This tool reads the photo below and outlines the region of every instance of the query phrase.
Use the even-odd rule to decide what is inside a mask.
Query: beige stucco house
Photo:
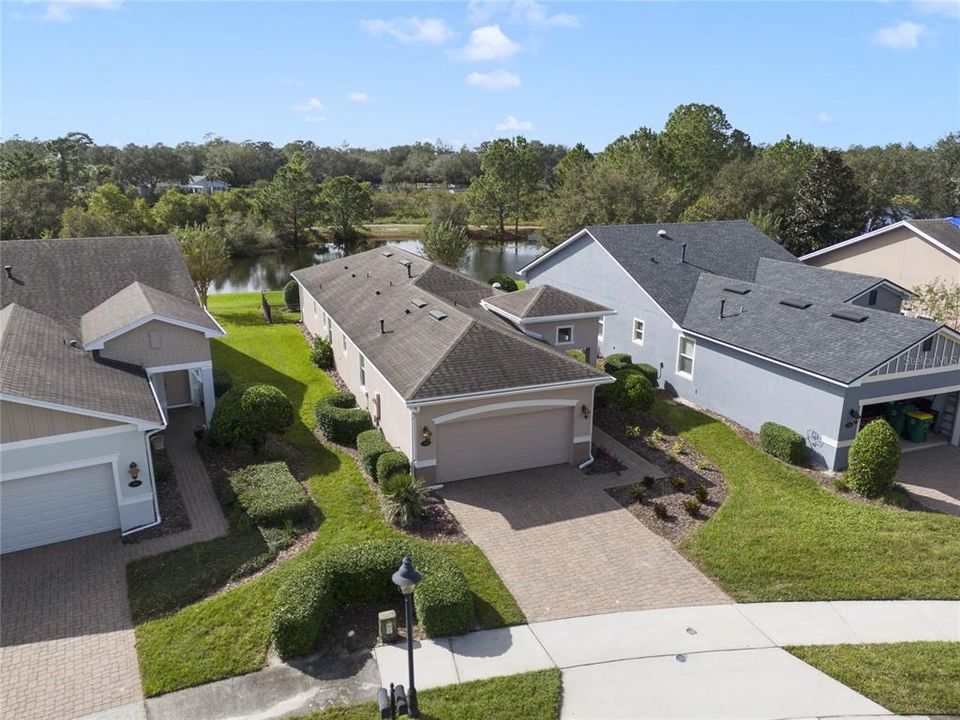
[[[960,284],[960,218],[905,220],[805,255],[799,259],[809,265],[862,274],[882,277],[907,289],[931,283],[938,279],[949,284]]]
[[[598,385],[613,382],[613,378],[565,355],[564,350],[578,348],[595,357],[599,320],[612,310],[565,292],[540,289],[509,294],[394,247],[386,247],[293,272],[300,286],[302,319],[309,333],[330,340],[339,375],[391,444],[410,456],[415,474],[428,482],[445,482],[555,464],[583,465],[591,461],[594,391]]]
[[[198,302],[176,239],[169,236],[141,237],[7,241],[0,246],[4,268],[0,284],[0,552],[8,552],[113,530],[128,534],[160,523],[149,438],[167,427],[169,409],[201,405],[208,422],[215,406],[209,339],[225,333]]]

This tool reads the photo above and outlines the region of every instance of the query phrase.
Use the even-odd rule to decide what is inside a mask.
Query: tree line
[[[797,255],[906,218],[960,215],[960,132],[952,132],[925,148],[906,143],[833,150],[786,137],[773,144],[754,144],[747,133],[732,126],[720,107],[691,103],[674,109],[659,132],[644,126],[593,154],[582,143],[569,148],[520,137],[489,141],[472,150],[427,142],[374,150],[298,142],[279,147],[267,142],[233,142],[214,137],[199,144],[112,147],[96,144],[88,134],[73,133],[48,141],[11,138],[0,145],[2,238],[166,232],[185,225],[218,227],[234,255],[280,245],[300,245],[315,238],[314,226],[323,224],[339,242],[351,238],[359,225],[376,219],[431,221],[432,240],[452,234],[460,244],[466,223],[490,228],[502,238],[519,232],[521,223],[539,225],[546,244],[555,244],[584,225],[747,218]],[[181,193],[179,186],[196,174],[231,184],[230,192],[193,195]]]

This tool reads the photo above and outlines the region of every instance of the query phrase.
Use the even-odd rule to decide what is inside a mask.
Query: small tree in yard
[[[254,447],[261,446],[268,432],[282,433],[293,421],[294,415],[291,403],[281,390],[274,386],[266,384],[252,384],[238,386],[226,392],[218,401],[211,422],[210,441],[216,445],[231,446],[245,444]]]
[[[616,373],[617,380],[614,386],[613,394],[617,405],[623,409],[636,409],[647,411],[653,404],[655,397],[654,387],[644,375],[635,369],[626,369]]]
[[[422,242],[425,254],[430,260],[451,268],[457,268],[469,248],[469,240],[465,228],[448,220],[434,221],[430,220],[424,229]]]
[[[298,311],[300,308],[300,298],[299,285],[296,280],[291,279],[284,287],[283,295],[285,304],[288,309],[292,311]]]
[[[328,179],[321,184],[318,199],[321,209],[321,216],[325,224],[333,230],[334,238],[341,241],[350,239],[356,234],[356,227],[371,217],[373,205],[372,194],[368,183],[360,183],[348,176],[339,176]]]
[[[230,259],[225,239],[222,233],[216,229],[205,226],[179,227],[175,232],[193,284],[202,305],[206,307],[209,287],[215,281],[223,277],[229,266]]]
[[[949,283],[937,278],[930,283],[914,287],[912,291],[916,297],[907,302],[907,309],[919,315],[929,317],[939,322],[949,325],[955,329],[960,329],[960,283]]]
[[[892,487],[894,477],[899,466],[901,455],[900,440],[893,428],[884,420],[880,419],[869,423],[858,433],[851,446],[848,458],[848,468],[845,475],[848,484],[856,492],[866,497],[879,497]]]

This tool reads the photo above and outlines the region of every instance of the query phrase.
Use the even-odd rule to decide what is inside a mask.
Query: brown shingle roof
[[[295,271],[292,275],[297,279],[404,398],[410,400],[564,382],[602,380],[605,375],[503,325],[497,317],[479,309],[479,299],[496,294],[491,288],[392,246]],[[431,317],[431,310],[446,315],[441,321]],[[402,261],[410,263],[412,277],[408,277]],[[383,319],[386,332],[381,335],[379,320]],[[415,306],[414,300],[427,303],[423,308]]]
[[[502,310],[517,318],[524,319],[542,318],[593,313],[612,312],[608,308],[581,297],[547,285],[543,285],[486,299],[487,304]]]
[[[99,361],[90,353],[68,343],[75,338],[69,330],[52,319],[15,304],[11,304],[0,310],[0,391],[19,398],[46,402],[154,423],[159,426],[163,420],[145,374],[138,368]]]

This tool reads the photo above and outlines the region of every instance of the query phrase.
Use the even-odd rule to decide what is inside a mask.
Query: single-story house
[[[809,265],[886,278],[906,288],[929,284],[938,279],[949,284],[960,284],[960,218],[904,220],[802,256],[800,260]]]
[[[936,417],[926,446],[943,443],[960,444],[960,424],[956,419],[960,379],[960,334],[941,324],[900,314],[900,304],[911,292],[890,280],[805,265],[747,221],[587,227],[519,270],[532,289],[545,283],[618,311],[601,321],[598,343],[602,355],[624,352],[659,369],[661,384],[685,401],[717,412],[756,432],[765,421],[779,422],[804,436],[813,459],[832,469],[845,468],[848,449],[860,427],[871,418],[885,414],[890,403],[910,403]]]
[[[2,246],[3,273],[0,282],[0,552],[8,552],[113,530],[128,534],[160,523],[151,452],[150,437],[167,427],[169,408],[202,406],[208,422],[215,406],[209,339],[225,333],[199,303],[177,241],[171,236],[139,237],[6,241]]]
[[[191,176],[189,183],[180,186],[181,191],[187,194],[211,194],[229,191],[231,187],[228,183],[220,180],[212,180],[202,176]]]
[[[428,482],[445,482],[561,463],[583,464],[591,461],[594,388],[613,379],[563,352],[578,346],[595,354],[598,322],[610,309],[552,288],[509,294],[400,249],[388,246],[296,271],[292,275],[300,285],[302,321],[310,333],[330,340],[340,377],[390,443],[408,455],[416,475]]]

